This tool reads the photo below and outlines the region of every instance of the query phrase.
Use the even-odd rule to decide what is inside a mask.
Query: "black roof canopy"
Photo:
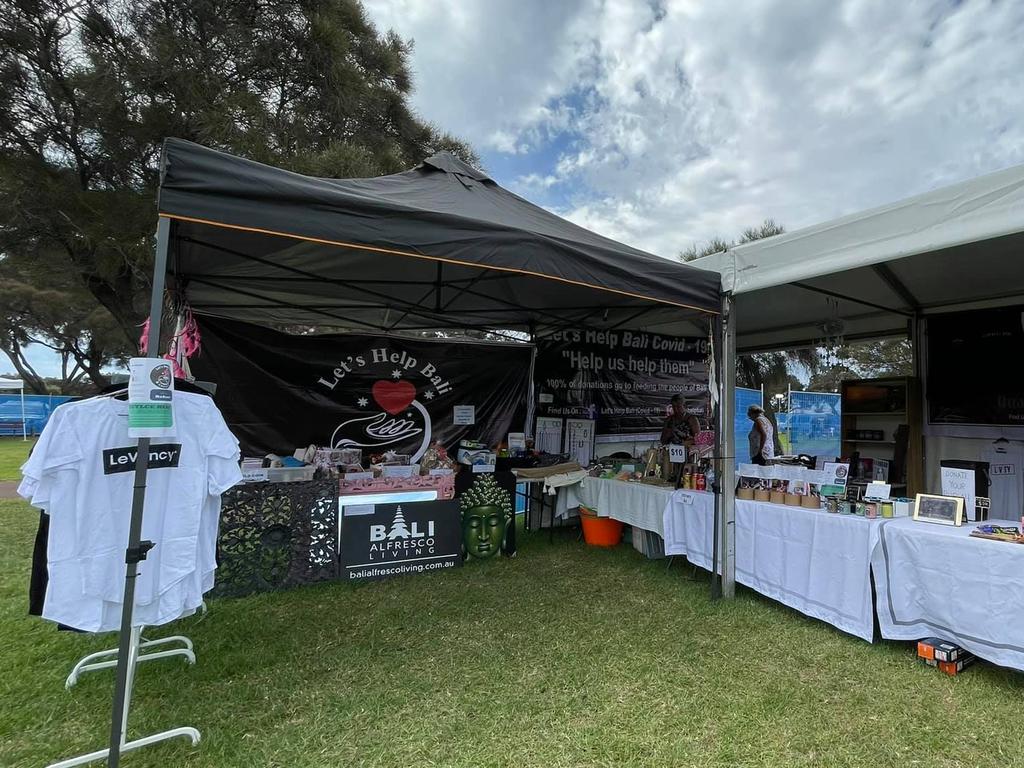
[[[172,220],[169,272],[195,312],[271,325],[306,324],[394,332],[434,328],[527,329],[541,333],[566,326],[642,328],[664,332],[688,332],[706,325],[698,317],[719,311],[719,276],[625,246],[573,224],[504,189],[481,172],[447,153],[437,154],[410,171],[371,179],[321,179],[288,172],[173,138],[165,142],[158,214]]]

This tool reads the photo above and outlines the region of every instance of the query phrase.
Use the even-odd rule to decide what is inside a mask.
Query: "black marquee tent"
[[[592,233],[524,200],[448,153],[435,155],[413,170],[379,178],[339,180],[312,178],[246,160],[177,139],[166,140],[159,200],[159,217],[171,221],[168,272],[195,312],[265,324],[306,324],[388,332],[440,328],[487,328],[532,330],[542,335],[547,329],[579,324],[684,332],[686,321],[719,311],[719,276],[637,250]]]
[[[720,275],[647,254],[590,232],[522,199],[448,153],[435,155],[413,170],[379,178],[338,180],[306,177],[172,138],[165,142],[162,160],[148,355],[157,357],[166,286],[176,308],[188,305],[192,312],[272,326],[397,333],[439,329],[525,330],[533,339],[566,327],[639,329],[672,334],[722,334]],[[121,751],[186,733],[183,728],[123,745],[123,732],[132,648],[131,610],[138,564],[146,556],[140,542],[150,439],[139,439],[114,702],[108,763],[116,768]],[[719,422],[729,405],[720,400]]]

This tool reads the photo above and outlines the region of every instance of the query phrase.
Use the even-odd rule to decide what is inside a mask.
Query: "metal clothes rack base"
[[[189,738],[194,746],[198,744],[201,738],[200,731],[191,727],[180,727],[128,741],[125,736],[127,732],[127,724],[132,688],[137,665],[142,659],[139,652],[143,644],[141,637],[141,627],[132,627],[127,668],[127,685],[125,691],[125,706],[123,710],[120,733],[119,755],[152,744],[175,738]],[[110,747],[51,764],[46,768],[68,768],[110,758]],[[180,653],[182,649],[178,651],[147,655],[150,659]],[[191,643],[187,638],[174,637],[162,639],[166,641],[182,639],[189,643],[188,653],[192,654]],[[94,668],[104,668],[116,666],[116,661]],[[148,641],[150,647],[162,641]],[[90,658],[86,656],[76,668]],[[102,652],[107,654],[116,652]]]
[[[147,640],[140,636],[136,663],[156,660],[178,656],[184,657],[189,665],[194,665],[196,661],[193,644],[189,638],[179,635],[151,640]],[[88,672],[117,667],[117,659],[118,649],[114,648],[90,654],[79,660],[74,666],[65,683],[65,687],[68,691],[77,683],[81,674]],[[183,647],[146,653],[150,649],[168,645],[173,643],[181,643]]]

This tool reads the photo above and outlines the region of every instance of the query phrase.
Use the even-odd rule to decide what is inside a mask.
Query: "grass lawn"
[[[610,551],[588,549],[566,536],[549,545],[547,534],[523,536],[518,557],[381,583],[333,584],[247,598],[211,601],[208,615],[171,625],[195,640],[199,661],[192,669],[179,660],[151,662],[140,669],[131,726],[135,736],[186,724],[200,728],[204,741],[194,750],[184,740],[143,750],[124,758],[130,768],[173,766],[231,768],[357,766],[846,766],[999,767],[1022,764],[1024,676],[981,664],[951,679],[917,661],[909,643],[870,645],[745,591],[735,601],[710,603],[706,581],[684,565],[646,560],[626,546]],[[35,515],[24,503],[0,503],[0,766],[35,766],[100,747],[106,738],[113,674],[91,672],[70,693],[63,690],[64,677],[80,655],[114,644],[113,635],[99,638],[63,633],[25,614],[25,590]]]
[[[30,446],[34,444],[34,438],[26,442],[20,437],[1,437],[0,442],[0,481],[12,481],[20,479],[19,468],[24,462],[28,455]]]

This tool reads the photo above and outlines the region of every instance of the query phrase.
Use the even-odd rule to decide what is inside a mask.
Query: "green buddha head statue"
[[[482,559],[491,557],[501,549],[507,527],[513,519],[512,504],[510,494],[496,483],[493,475],[483,474],[459,498],[462,520],[463,546],[468,556]]]

